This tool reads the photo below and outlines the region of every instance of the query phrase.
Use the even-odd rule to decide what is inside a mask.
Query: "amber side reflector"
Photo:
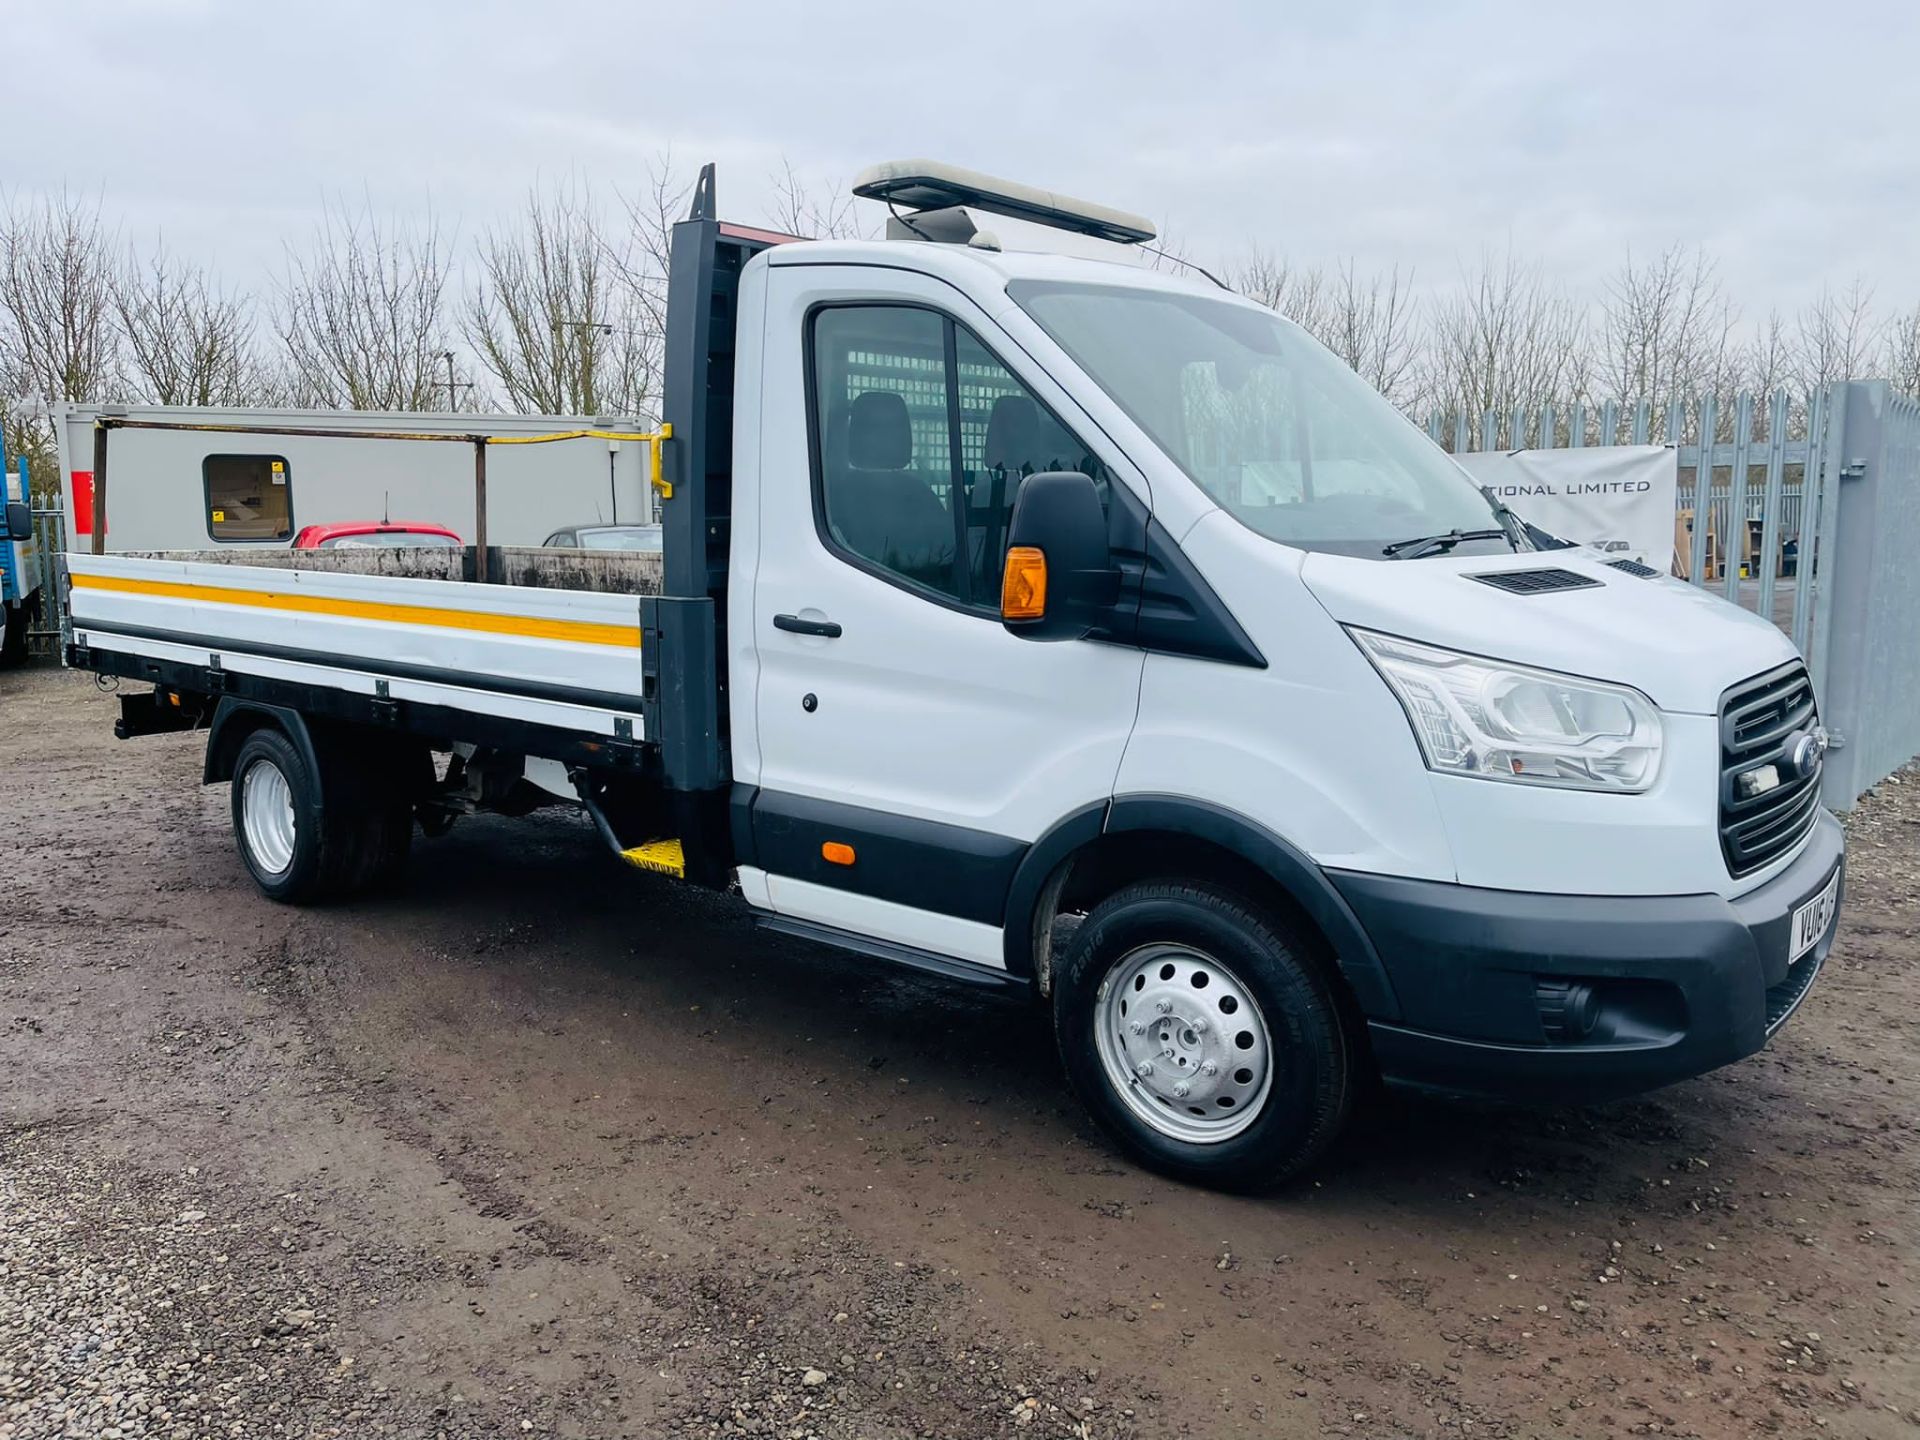
[[[855,861],[855,852],[852,846],[841,842],[824,842],[821,848],[822,857],[829,863],[851,867]]]
[[[1018,546],[1009,549],[1004,567],[1001,611],[1004,620],[1027,620],[1044,618],[1046,605],[1046,561],[1044,552],[1036,547]]]

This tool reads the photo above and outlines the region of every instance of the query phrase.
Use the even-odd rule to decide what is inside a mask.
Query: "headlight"
[[[1488,660],[1350,627],[1350,633],[1403,704],[1429,767],[1436,771],[1518,783],[1629,793],[1647,790],[1658,773],[1663,729],[1658,712],[1647,698],[1631,688]]]

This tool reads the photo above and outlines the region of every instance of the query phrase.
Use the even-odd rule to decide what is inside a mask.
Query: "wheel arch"
[[[1034,844],[1017,872],[1010,891],[1004,944],[1008,971],[1033,978],[1044,993],[1050,986],[1050,930],[1059,913],[1087,909],[1129,883],[1154,877],[1212,880],[1279,908],[1321,940],[1362,1014],[1375,1019],[1398,1019],[1398,1005],[1380,957],[1350,907],[1311,857],[1261,824],[1224,807],[1180,796],[1145,794],[1116,797],[1068,816]]]
[[[264,727],[280,731],[296,749],[314,777],[322,773],[312,732],[304,716],[291,708],[227,696],[221,698],[210,723],[202,784],[212,784],[232,781],[238,752],[248,736]]]

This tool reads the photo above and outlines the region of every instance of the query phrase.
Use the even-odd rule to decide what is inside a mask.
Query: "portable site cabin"
[[[300,529],[311,524],[383,520],[432,522],[453,529],[469,546],[477,542],[479,503],[484,497],[486,542],[495,546],[539,546],[553,532],[576,525],[655,522],[647,445],[592,436],[539,444],[487,445],[483,488],[476,485],[475,435],[516,439],[574,431],[641,432],[651,427],[633,418],[119,406],[68,403],[56,410],[63,504],[70,547],[89,549],[96,508],[95,464],[104,437],[108,470],[105,549],[111,552],[286,548]]]

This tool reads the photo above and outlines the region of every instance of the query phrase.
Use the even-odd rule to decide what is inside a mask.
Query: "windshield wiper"
[[[1506,532],[1516,551],[1532,550],[1538,548],[1533,542],[1528,526],[1512,509],[1499,499],[1490,486],[1481,486],[1481,492],[1493,511],[1495,518]]]
[[[1445,533],[1394,542],[1383,547],[1381,553],[1391,558],[1400,559],[1416,558],[1436,550],[1449,551],[1461,542],[1494,539],[1513,541],[1510,533],[1504,529],[1483,529],[1463,530],[1456,528]]]

